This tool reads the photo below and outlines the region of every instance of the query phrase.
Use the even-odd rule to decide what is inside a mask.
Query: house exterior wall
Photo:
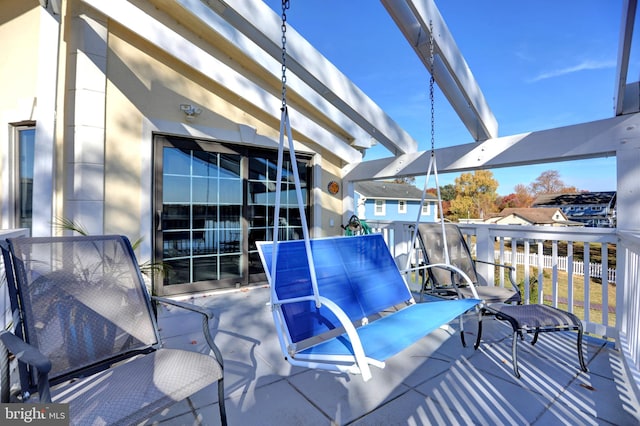
[[[367,198],[363,204],[358,201],[362,198],[356,193],[356,199],[358,203],[364,205],[364,215],[358,213],[362,219],[377,220],[404,221],[415,221],[418,216],[420,201],[406,200],[406,212],[402,213],[399,210],[399,200],[392,200],[388,199],[384,200],[385,204],[385,211],[383,215],[377,214],[375,210],[375,199],[371,198]],[[435,202],[427,200],[429,204],[428,210],[422,213],[420,220],[423,222],[434,222],[437,218],[436,212],[438,207]],[[357,212],[361,212],[360,208]]]
[[[0,99],[0,108],[5,115],[10,111],[20,111],[15,114],[28,119],[31,115],[22,108],[32,109],[37,85],[37,77],[38,57],[35,53],[38,49],[40,15],[37,0],[25,0],[21,2],[6,2],[0,10],[0,38],[2,42],[2,48],[3,64],[0,68],[0,89],[3,95]],[[15,36],[20,33],[20,37]],[[10,62],[6,60],[10,57]]]
[[[0,144],[3,148],[0,152],[0,199],[5,201],[1,203],[0,214],[0,226],[5,229],[12,226],[14,217],[14,193],[13,189],[15,176],[12,172],[12,165],[15,161],[15,150],[13,137],[10,124],[35,119],[36,97],[38,73],[38,44],[40,36],[40,13],[37,0],[27,0],[20,2],[4,2],[0,7],[0,36],[3,60],[0,65],[0,123],[3,129],[0,133]],[[22,34],[17,38],[15,34]]]
[[[53,77],[55,119],[45,141],[51,151],[46,175],[38,178],[48,190],[46,198],[34,199],[34,210],[46,212],[37,220],[40,236],[61,233],[50,224],[60,217],[80,222],[90,233],[116,233],[143,239],[139,255],[142,261],[151,258],[153,226],[153,134],[161,133],[277,150],[279,135],[279,102],[280,89],[267,83],[269,74],[248,66],[249,60],[224,46],[196,25],[188,28],[178,22],[179,6],[159,1],[163,8],[146,1],[129,1],[172,34],[192,56],[192,62],[185,62],[174,56],[169,48],[144,37],[145,25],[129,29],[92,8],[90,1],[62,0],[61,14],[53,14],[41,7],[37,0],[1,2],[0,7],[0,37],[4,55],[11,57],[11,66],[0,66],[0,127],[7,129],[10,123],[27,120],[40,121],[33,111],[39,100],[39,78],[43,70],[37,54],[43,43],[40,33],[43,16],[57,25],[60,37],[49,37],[53,44],[54,66],[47,65],[46,73]],[[343,213],[342,159],[317,144],[315,150],[309,147],[314,141],[298,133],[292,118],[296,151],[313,155],[312,166],[314,188],[310,188],[312,207],[312,237],[341,234],[340,224]],[[0,217],[3,228],[12,228],[12,174],[16,164],[7,131],[0,133],[2,142],[0,182]],[[223,63],[255,86],[246,94],[236,93],[206,73],[208,64]],[[264,96],[275,96],[272,115],[267,115],[247,98]],[[179,104],[192,104],[203,110],[193,121],[186,121]],[[340,190],[336,195],[326,189],[331,180],[339,182]],[[107,7],[115,3],[97,3]]]
[[[498,219],[493,223],[494,223],[502,225],[532,225],[531,223],[518,216],[512,214]]]

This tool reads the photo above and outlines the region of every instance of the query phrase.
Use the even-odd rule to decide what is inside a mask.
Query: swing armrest
[[[365,382],[372,378],[372,374],[360,338],[356,329],[348,315],[334,302],[322,296],[320,296],[321,303],[333,313],[337,318],[347,334],[350,340],[356,365],[359,369],[363,379]]]
[[[371,379],[372,375],[369,365],[369,361],[365,354],[359,335],[352,321],[340,306],[331,300],[322,296],[318,296],[322,305],[333,313],[340,323],[335,325],[344,329],[351,343],[355,364],[364,381]],[[296,303],[303,300],[314,301],[314,297],[304,297],[294,299],[280,300],[275,304],[280,305],[284,305],[290,303]],[[287,347],[286,343],[284,343],[283,350]]]

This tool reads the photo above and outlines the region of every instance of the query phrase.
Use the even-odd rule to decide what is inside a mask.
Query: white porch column
[[[632,147],[627,149],[619,149],[616,156],[617,164],[617,201],[616,205],[617,215],[617,228],[626,231],[636,231],[640,230],[640,149]],[[636,144],[627,144],[630,145],[638,145]]]
[[[33,186],[32,198],[33,202],[32,223],[32,236],[50,236],[53,216],[54,156],[56,113],[56,92],[58,77],[59,33],[60,24],[57,17],[44,8],[41,8],[38,60],[37,93],[37,105],[34,116],[36,123],[35,146]]]
[[[69,45],[71,58],[68,73],[76,79],[69,84],[66,95],[67,108],[65,140],[65,217],[81,224],[90,234],[102,234],[104,229],[104,161],[106,89],[107,28],[105,22],[83,14],[72,19],[73,35]]]

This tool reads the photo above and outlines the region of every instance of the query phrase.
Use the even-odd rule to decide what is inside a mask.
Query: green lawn
[[[589,300],[590,307],[589,318],[591,322],[601,323],[603,318],[602,314],[603,308],[604,293],[606,291],[607,297],[608,319],[607,323],[611,326],[615,326],[616,286],[613,284],[607,284],[605,290],[602,283],[598,280],[591,278],[589,285]],[[573,275],[573,311],[579,318],[584,318],[584,276]],[[568,304],[568,274],[562,271],[558,271],[558,283],[557,288],[558,308],[566,310],[570,310]],[[544,303],[548,305],[552,305],[552,283],[551,270],[545,268],[542,279]],[[538,303],[538,269],[533,267],[530,270],[530,303]],[[523,292],[524,272],[524,266],[518,265],[516,271],[516,281]]]

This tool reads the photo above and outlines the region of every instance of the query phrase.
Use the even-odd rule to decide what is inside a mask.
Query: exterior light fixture
[[[191,104],[180,104],[180,110],[185,114],[187,122],[188,121],[192,121],[202,113],[202,109],[198,107]]]

